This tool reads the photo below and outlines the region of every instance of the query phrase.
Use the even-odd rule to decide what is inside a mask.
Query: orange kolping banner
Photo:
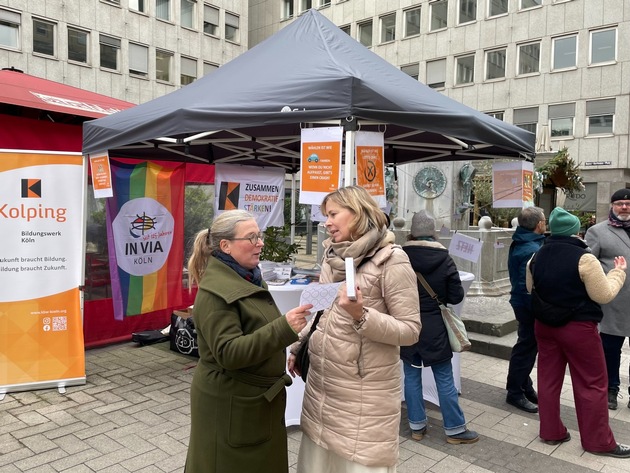
[[[84,205],[86,172],[83,158],[80,154],[45,152],[24,152],[0,149],[0,225],[3,235],[3,244],[0,248],[0,393],[56,386],[61,387],[85,383],[85,368],[80,291],[84,254]]]

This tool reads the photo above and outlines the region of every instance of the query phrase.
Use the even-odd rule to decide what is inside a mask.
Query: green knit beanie
[[[554,208],[549,217],[549,226],[551,234],[557,236],[567,236],[576,235],[581,227],[579,218],[560,207]]]

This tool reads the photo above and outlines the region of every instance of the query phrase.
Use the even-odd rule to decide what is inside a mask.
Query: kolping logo
[[[221,182],[219,195],[218,210],[230,210],[237,209],[238,205],[240,190],[240,183],[236,182]]]
[[[21,179],[21,198],[42,198],[41,187],[41,179]]]
[[[136,215],[136,218],[133,219],[130,224],[130,234],[135,238],[140,238],[146,233],[156,228],[155,226],[158,218],[147,216],[145,211],[142,215]]]

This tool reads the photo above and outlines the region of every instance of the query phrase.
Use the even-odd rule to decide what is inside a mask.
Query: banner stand
[[[67,387],[86,385],[86,377],[80,377],[78,378],[62,379],[58,380],[41,382],[13,384],[9,386],[4,386],[0,387],[0,401],[2,401],[7,393],[19,392],[35,390],[52,389],[57,389],[60,394],[65,394]]]
[[[86,384],[85,353],[83,338],[83,301],[82,290],[85,253],[85,229],[87,186],[87,171],[82,153],[0,149],[0,185],[3,190],[3,203],[0,219],[3,231],[3,244],[0,250],[0,393],[2,397],[9,392],[56,388],[63,394],[66,387]]]

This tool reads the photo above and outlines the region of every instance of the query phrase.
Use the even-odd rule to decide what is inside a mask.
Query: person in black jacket
[[[412,431],[412,439],[418,441],[423,438],[427,430],[427,419],[423,397],[422,376],[422,367],[430,367],[434,375],[447,442],[451,444],[466,444],[476,442],[479,438],[477,433],[467,429],[465,418],[458,401],[458,393],[454,383],[451,360],[453,356],[439,306],[418,281],[422,329],[417,343],[411,346],[401,348],[401,357],[405,376],[404,388],[409,424]],[[445,247],[436,241],[435,219],[422,209],[413,216],[409,240],[403,247],[415,271],[424,277],[441,302],[445,304],[456,304],[462,301],[465,295],[456,266]]]
[[[524,411],[532,413],[538,412],[538,397],[530,376],[535,364],[537,353],[537,346],[534,331],[534,319],[531,308],[531,297],[526,288],[525,279],[527,263],[544,242],[546,226],[544,211],[540,208],[534,206],[523,208],[518,215],[518,226],[514,231],[508,257],[508,268],[511,285],[511,296],[509,302],[513,309],[518,324],[517,341],[512,350],[509,363],[506,386],[507,393],[506,402]]]

